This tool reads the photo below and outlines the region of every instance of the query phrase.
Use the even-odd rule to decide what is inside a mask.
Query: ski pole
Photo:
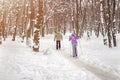
[[[79,46],[79,47],[81,50],[81,54],[83,54],[82,46],[81,45],[80,40],[78,40]]]
[[[72,50],[72,46],[70,41],[70,54],[73,55],[71,54]]]

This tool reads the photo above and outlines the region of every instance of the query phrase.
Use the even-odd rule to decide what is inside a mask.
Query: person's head
[[[74,31],[73,29],[72,34],[75,34],[75,30]]]
[[[75,34],[73,33],[70,35],[75,36]]]
[[[57,31],[57,34],[60,34],[60,31]]]

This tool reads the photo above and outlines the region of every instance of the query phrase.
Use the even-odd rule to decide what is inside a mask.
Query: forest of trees
[[[0,31],[1,35],[0,36],[6,37],[6,35],[10,34],[10,29],[13,29],[14,34],[13,35],[13,40],[15,40],[15,38],[16,34],[21,35],[22,35],[23,32],[26,33],[26,39],[31,38],[29,37],[33,36],[34,30],[35,28],[39,29],[40,33],[41,36],[45,36],[47,34],[52,33],[57,31],[61,31],[65,36],[66,31],[72,31],[74,30],[78,36],[82,38],[84,35],[85,32],[89,37],[93,35],[94,33],[98,38],[101,34],[103,37],[103,41],[107,41],[107,43],[110,48],[112,47],[116,47],[117,45],[116,38],[116,34],[120,33],[120,0],[2,0],[4,1],[1,0],[0,5]]]

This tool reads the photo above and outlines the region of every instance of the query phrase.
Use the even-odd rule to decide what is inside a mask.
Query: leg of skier
[[[56,41],[56,50],[58,50],[58,41]]]
[[[76,57],[76,47],[73,43],[72,45],[73,49],[73,57]]]
[[[59,41],[59,49],[61,49],[61,41]]]

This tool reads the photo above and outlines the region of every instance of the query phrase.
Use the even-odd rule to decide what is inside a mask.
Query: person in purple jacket
[[[72,45],[73,53],[73,57],[77,57],[77,40],[78,38],[75,33],[72,33],[69,37],[69,41],[71,41]]]

